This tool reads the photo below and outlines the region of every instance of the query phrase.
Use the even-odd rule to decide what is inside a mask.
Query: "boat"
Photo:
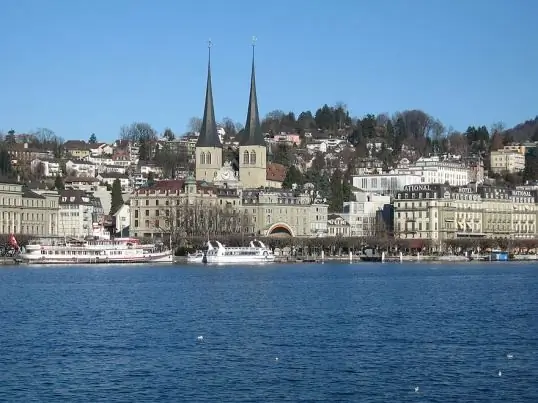
[[[137,238],[114,238],[116,239],[64,240],[40,240],[34,241],[27,245],[18,257],[25,263],[36,264],[105,264],[128,263],[172,263],[173,259],[172,249],[165,249],[163,245],[149,244],[141,244]]]
[[[208,249],[203,259],[203,263],[214,264],[246,264],[273,263],[275,260],[275,256],[272,251],[263,242],[256,240],[249,242],[249,246],[243,247],[228,247],[217,241],[208,241],[207,243]]]
[[[205,254],[201,251],[196,251],[196,252],[192,254],[188,253],[187,256],[187,262],[190,263],[203,263],[204,255]]]

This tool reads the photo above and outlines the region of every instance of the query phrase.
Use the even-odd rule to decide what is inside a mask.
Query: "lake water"
[[[261,267],[146,266],[36,267],[0,267],[0,401],[143,402],[149,401],[216,402],[538,402],[538,268],[536,263],[408,264],[355,264],[276,265]]]

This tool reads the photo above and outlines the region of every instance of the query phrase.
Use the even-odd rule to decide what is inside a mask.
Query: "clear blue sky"
[[[346,1],[296,0],[251,1],[243,0],[210,1],[146,0],[1,0],[0,7],[2,32],[0,36],[0,129],[27,132],[39,127],[50,128],[65,139],[87,139],[93,131],[101,141],[117,138],[120,126],[136,121],[148,122],[159,131],[169,126],[177,133],[184,133],[190,116],[202,116],[205,86],[208,38],[213,40],[213,86],[217,119],[228,117],[244,123],[247,110],[252,35],[257,36],[257,76],[260,111],[263,115],[275,109],[301,111],[341,101],[348,105],[352,116],[419,108],[462,131],[469,125],[488,125],[501,120],[510,127],[538,115],[538,0],[407,0]]]

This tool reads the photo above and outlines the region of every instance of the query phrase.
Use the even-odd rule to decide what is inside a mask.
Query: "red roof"
[[[267,180],[279,182],[283,182],[286,176],[287,172],[287,167],[281,164],[275,163],[269,163],[268,165],[267,163],[266,174],[266,178]]]

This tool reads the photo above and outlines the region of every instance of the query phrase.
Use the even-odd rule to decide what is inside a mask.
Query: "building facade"
[[[58,223],[58,199],[57,194],[53,195],[42,195],[28,189],[21,184],[3,180],[0,184],[0,206],[1,229],[3,234],[7,234],[11,233],[38,236],[50,236],[55,234]]]
[[[441,249],[444,241],[456,239],[505,238],[532,238],[537,235],[536,228],[538,192],[483,186],[452,187],[442,184],[418,184],[406,186],[404,190],[397,193],[394,203],[394,229],[396,237],[406,239],[431,240],[434,245]]]
[[[503,149],[499,150],[490,152],[490,163],[491,171],[498,174],[513,173],[522,172],[525,168],[525,155],[520,152],[509,149]]]

